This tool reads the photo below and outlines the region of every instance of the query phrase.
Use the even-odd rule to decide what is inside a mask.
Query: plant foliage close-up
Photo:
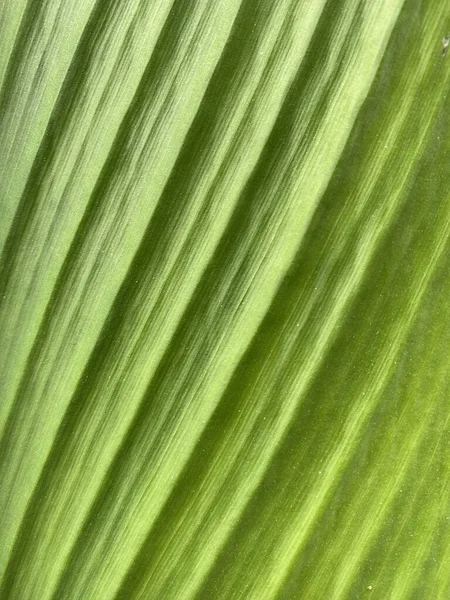
[[[450,51],[447,57],[450,4],[436,0],[0,0],[0,600],[446,600],[450,599]]]

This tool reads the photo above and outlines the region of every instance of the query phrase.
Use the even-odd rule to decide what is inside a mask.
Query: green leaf
[[[19,1],[0,6],[0,209],[0,597],[5,600],[290,599],[448,599],[450,591],[449,421],[448,417],[450,308],[449,290],[450,174],[449,58],[441,55],[450,9],[431,0],[227,0],[49,0]]]

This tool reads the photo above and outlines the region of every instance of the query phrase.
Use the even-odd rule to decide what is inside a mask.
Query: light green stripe
[[[155,87],[155,96],[147,99],[137,108],[128,140],[118,139],[125,146],[132,143],[136,153],[135,165],[130,165],[125,147],[120,146],[122,173],[118,166],[108,186],[109,193],[104,195],[105,203],[91,220],[91,227],[81,223],[78,236],[84,239],[79,248],[71,250],[72,260],[67,272],[60,275],[62,294],[55,290],[55,306],[51,306],[25,370],[17,370],[23,378],[4,434],[0,462],[5,471],[0,496],[3,539],[1,565],[5,563],[23,513],[71,396],[107,315],[112,301],[136,249],[163,184],[168,175],[228,36],[239,2],[212,5],[204,0],[199,0],[192,8],[180,33],[180,44],[173,50],[172,62]],[[154,181],[144,197],[136,189],[137,195],[134,199],[128,186],[136,187],[140,176],[149,178],[153,173],[159,173],[160,182]],[[92,296],[94,281],[98,281],[102,272],[105,277],[103,293],[97,290]],[[168,135],[171,140],[171,152],[161,153],[161,145]],[[78,341],[67,345],[67,335],[75,335]],[[20,323],[26,336],[30,333],[26,323]],[[202,71],[198,70],[199,55],[202,54]],[[80,328],[84,328],[87,337],[79,337]],[[99,273],[99,256],[105,261]],[[114,266],[113,279],[107,269]],[[80,315],[80,301],[85,303]],[[113,243],[115,254],[108,246]],[[122,214],[127,207],[130,214]]]
[[[7,414],[18,388],[21,376],[61,269],[121,123],[138,86],[170,8],[170,2],[161,2],[157,6],[152,2],[118,3],[92,20],[84,41],[73,58],[72,73],[52,116],[53,122],[48,128],[47,135],[22,198],[19,212],[22,216],[18,231],[11,241],[11,248],[5,253],[0,316],[0,327],[6,331],[0,351],[0,369],[6,373],[0,383],[0,394],[3,400],[0,410],[0,431],[3,427]],[[16,366],[8,370],[5,365],[11,362]],[[14,197],[9,191],[8,198],[11,202]],[[20,150],[16,143],[13,148]]]

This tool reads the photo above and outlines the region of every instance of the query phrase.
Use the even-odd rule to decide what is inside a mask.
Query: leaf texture
[[[51,0],[2,6],[0,129],[1,250],[0,277],[0,597],[10,600],[113,599],[358,599],[367,594],[383,599],[448,598],[449,480],[448,413],[448,289],[450,119],[447,114],[449,69],[440,45],[450,9],[430,1],[394,0],[279,0],[158,0]]]

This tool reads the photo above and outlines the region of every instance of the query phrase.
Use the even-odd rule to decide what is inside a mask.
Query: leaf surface
[[[4,45],[0,54],[0,180],[2,219],[0,234],[0,374],[0,598],[17,600],[104,599],[274,599],[447,598],[450,588],[447,568],[449,531],[448,360],[449,178],[448,61],[439,54],[449,10],[430,1],[394,0],[291,1],[127,0],[106,2],[59,0],[1,8]]]

